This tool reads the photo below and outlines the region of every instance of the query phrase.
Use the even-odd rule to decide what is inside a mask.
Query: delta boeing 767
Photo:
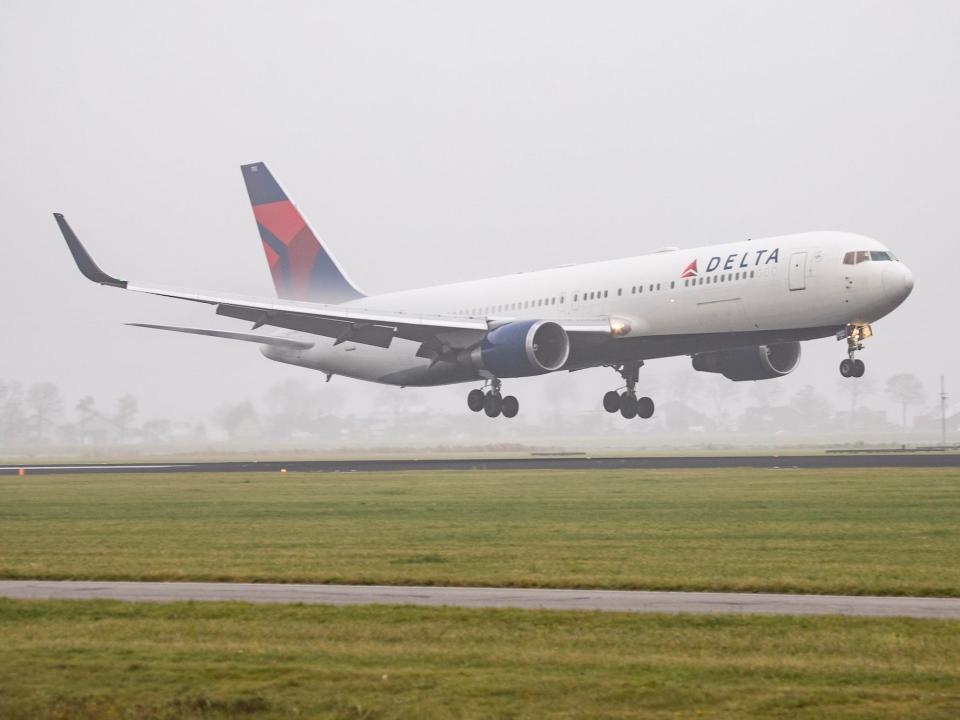
[[[910,270],[877,240],[845,232],[811,232],[683,250],[671,247],[640,256],[376,295],[366,295],[352,282],[263,163],[242,166],[242,172],[276,290],[276,298],[232,296],[216,292],[190,291],[117,279],[99,268],[60,213],[54,217],[82,274],[103,285],[211,305],[217,314],[253,324],[246,332],[145,324],[139,326],[257,343],[268,359],[334,374],[396,386],[428,386],[457,383],[477,384],[466,396],[469,409],[493,417],[515,417],[520,406],[515,396],[502,394],[504,380],[600,366],[613,368],[624,383],[603,395],[604,410],[628,418],[653,416],[654,401],[638,394],[639,370],[647,360],[689,354],[694,370],[721,374],[732,381],[770,380],[789,374],[799,363],[802,341],[834,336],[846,343],[840,370],[842,377],[861,377],[866,369],[856,354],[872,334],[872,324],[898,307],[913,290]]]

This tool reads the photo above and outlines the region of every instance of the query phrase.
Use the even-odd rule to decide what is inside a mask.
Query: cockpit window
[[[845,253],[843,260],[843,264],[848,265],[853,265],[870,261],[896,261],[895,255],[887,251],[852,251]]]

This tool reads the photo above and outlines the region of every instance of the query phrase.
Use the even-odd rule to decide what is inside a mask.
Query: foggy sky
[[[917,286],[905,305],[879,324],[862,357],[875,380],[903,370],[920,375],[931,389],[942,372],[960,389],[955,308],[960,214],[960,4],[953,2],[601,2],[583,3],[45,2],[6,0],[0,6],[0,299],[0,379],[59,382],[69,398],[91,392],[107,405],[126,391],[137,395],[146,414],[203,415],[222,400],[261,396],[271,384],[290,376],[321,384],[321,374],[268,362],[253,345],[125,328],[124,321],[240,328],[204,307],[97,287],[79,276],[50,214],[63,211],[105,271],[137,281],[272,296],[273,291],[238,165],[265,160],[352,277],[370,293],[645,253],[667,244],[685,247],[831,228],[870,235],[889,245],[914,271]],[[597,370],[505,383],[525,412],[541,406],[545,392],[572,393],[583,411],[600,412],[600,393],[621,383],[610,370]],[[805,344],[801,367],[785,381],[791,391],[810,383],[833,395],[844,346],[829,339]],[[336,377],[333,382],[360,406],[403,400],[403,394]],[[690,359],[651,361],[655,400],[670,400],[670,377]],[[466,385],[421,391],[437,408],[465,410]]]

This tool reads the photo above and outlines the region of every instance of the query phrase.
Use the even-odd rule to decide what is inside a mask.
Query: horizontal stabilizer
[[[182,327],[140,323],[128,323],[129,326],[171,331],[199,335],[251,342],[278,347],[283,347],[291,349],[308,349],[313,347],[314,343],[250,333],[224,331],[209,329]]]

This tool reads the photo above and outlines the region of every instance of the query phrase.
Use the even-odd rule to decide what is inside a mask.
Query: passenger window
[[[622,288],[618,288],[617,294],[618,296],[622,296]]]
[[[670,285],[670,289],[674,289],[675,287],[675,281],[671,281]]]
[[[661,284],[659,283],[657,283],[656,286],[657,291],[659,291],[661,288]]]
[[[606,289],[603,294],[603,297],[606,298],[608,297],[608,292]]]
[[[643,287],[641,284],[638,288],[638,293],[642,293],[643,291]]]

